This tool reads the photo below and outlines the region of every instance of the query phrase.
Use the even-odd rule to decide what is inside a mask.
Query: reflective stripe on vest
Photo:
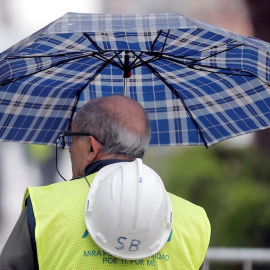
[[[169,269],[198,270],[203,263],[209,243],[210,237],[210,225],[205,212],[202,208],[174,195],[170,194],[173,210],[173,226],[172,233],[166,244],[158,253],[151,257],[140,260],[126,260],[113,257],[100,249],[92,240],[86,229],[84,218],[84,211],[86,198],[89,190],[89,186],[84,178],[75,180],[53,184],[48,186],[27,188],[25,198],[30,195],[33,207],[36,223],[35,235],[36,239],[38,260],[40,270],[61,269],[105,269],[159,269]],[[86,177],[91,184],[95,175],[95,174]]]

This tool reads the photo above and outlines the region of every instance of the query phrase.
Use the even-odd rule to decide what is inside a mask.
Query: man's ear
[[[88,162],[90,162],[95,161],[98,155],[100,148],[100,143],[97,142],[97,141],[94,137],[90,136],[88,138],[89,142],[88,157]]]

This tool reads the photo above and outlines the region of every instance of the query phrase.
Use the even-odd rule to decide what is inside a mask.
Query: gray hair
[[[146,113],[141,105],[132,99],[122,96],[110,96],[95,99],[90,101],[81,107],[75,118],[75,123],[80,132],[89,132],[98,138],[99,140],[104,142],[104,146],[101,148],[103,153],[119,155],[125,156],[129,158],[143,158],[145,152],[151,138],[151,131],[149,121]],[[131,115],[131,113],[122,113],[116,110],[109,109],[107,105],[112,99],[126,99],[125,102],[130,102],[137,107],[138,115]],[[137,117],[139,117],[140,125],[143,125],[143,132],[138,131],[135,127],[130,129],[129,118]]]

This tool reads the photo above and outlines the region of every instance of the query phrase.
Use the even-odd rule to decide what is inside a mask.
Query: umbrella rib
[[[120,54],[124,51],[122,50],[118,53],[117,54],[115,50],[114,52],[119,61],[121,65],[120,65],[116,62],[113,60],[113,63],[110,64],[116,63],[115,64],[115,66],[119,67],[120,69],[124,70],[124,64],[122,60],[120,59],[119,54]],[[140,52],[140,53],[137,57],[136,53],[135,55],[133,51],[129,51],[135,56],[135,60],[133,60],[133,61],[129,66],[130,70],[137,67],[137,65],[134,65],[135,63],[139,58],[140,61],[140,57],[143,53],[144,52]]]
[[[181,57],[179,58],[184,58],[190,60],[194,60],[187,57],[192,56],[199,53],[205,52],[210,50],[210,51],[215,48],[219,48],[227,44],[221,44],[222,45],[218,46],[215,45],[209,48],[207,48],[203,50],[194,52],[194,53],[187,55],[183,56],[185,57]],[[240,43],[242,44],[238,44],[232,47],[217,53],[218,54],[223,52],[226,51],[236,48],[236,47],[244,45],[244,43]],[[233,41],[226,43],[228,44],[232,44],[232,43],[236,42],[234,39]],[[177,58],[178,58],[178,56],[174,56]],[[214,55],[216,55],[215,53]],[[212,54],[211,56],[213,56]]]
[[[21,76],[18,77],[13,79],[8,79],[4,81],[0,87],[0,89],[4,86],[10,83],[15,82],[17,81],[28,77],[43,71],[45,71],[58,66],[60,65],[68,62],[71,61],[83,58],[88,56],[91,55],[90,53],[89,55],[79,56],[71,59],[67,59],[57,62],[56,64],[43,69],[38,70],[34,72]]]
[[[98,69],[97,70],[93,76],[89,79],[77,93],[76,96],[76,100],[74,105],[72,109],[69,125],[68,129],[69,131],[71,127],[71,123],[75,113],[79,99],[81,94],[88,85],[95,79],[108,64],[116,57],[118,57],[118,54],[122,53],[120,51],[119,53],[115,53],[115,55],[109,59],[109,61],[104,62],[102,66]]]
[[[213,67],[205,65],[199,65],[197,66],[204,67],[202,68],[195,68],[197,67],[192,65],[187,65],[188,68],[200,71],[208,72],[218,74],[231,75],[245,77],[254,77],[256,76],[247,71],[241,71],[241,70],[225,68]],[[204,69],[202,69],[205,68],[217,69],[227,71],[227,70],[232,72],[231,73],[225,72],[216,71]],[[238,73],[238,74],[233,72],[242,72],[242,74]]]
[[[105,51],[101,49],[96,43],[97,42],[93,42],[95,41],[90,37],[88,33],[84,32],[83,33],[83,34],[90,42],[100,53]]]
[[[230,48],[225,49],[221,51],[210,55],[206,57],[199,60],[193,61],[195,63],[201,61],[202,61],[211,57],[215,56],[224,52],[226,52],[233,49],[244,45],[243,43],[241,44],[240,44],[233,46]]]
[[[189,109],[182,98],[176,90],[163,78],[157,70],[150,65],[148,64],[146,64],[146,68],[147,66],[153,73],[154,74],[170,89],[176,96],[181,102],[191,119],[199,134],[206,148],[208,148],[207,143],[203,135],[202,131],[200,127],[192,115]]]
[[[159,56],[155,56],[152,58],[148,60],[143,60],[141,57],[142,54],[147,54],[144,52],[140,52],[140,54],[138,55],[133,51],[131,51],[136,58],[135,59],[130,66],[131,69],[134,69],[141,66],[145,65],[149,63],[157,60],[161,58]],[[141,63],[135,64],[135,63],[138,59]]]
[[[145,61],[140,58],[139,58],[141,61],[141,63],[134,66],[132,67],[135,68],[136,68],[140,66],[148,64],[154,61],[158,60],[162,58],[181,65],[188,68],[197,70],[202,71],[214,73],[219,74],[231,75],[240,76],[253,77],[255,76],[251,73],[247,71],[242,71],[241,70],[225,68],[202,65],[196,64],[201,67],[202,67],[227,71],[231,71],[232,73],[216,71],[215,73],[213,70],[202,69],[198,68],[192,64],[194,63],[185,63],[179,60],[168,56],[163,54],[163,56],[156,56],[150,59]],[[232,72],[238,72],[238,74]],[[239,72],[243,72],[241,75]],[[142,54],[141,52],[140,56]]]
[[[140,62],[141,58],[140,58],[143,53],[144,52],[140,52],[140,54],[139,55],[133,54],[135,55],[135,59],[130,65],[130,69],[138,67],[137,66],[136,64],[135,66],[136,61],[139,60]]]
[[[170,29],[168,29],[165,40],[164,41],[161,51],[160,56],[162,56],[164,49],[164,48],[166,44],[166,42],[168,38],[170,31]]]
[[[50,55],[40,55],[24,56],[8,57],[5,59],[19,59],[17,58],[24,59],[28,59],[40,57],[41,58],[48,58],[64,56],[70,55],[75,54],[73,55],[80,54],[78,57],[66,60],[67,61],[71,60],[75,60],[81,58],[89,56],[92,56],[100,60],[104,61],[104,62],[108,60],[107,58],[103,56],[104,53],[104,51],[102,55],[100,52],[94,52],[88,53],[90,52],[84,53],[86,54],[79,52],[73,52],[71,53],[65,53]],[[121,67],[117,62],[113,61],[117,67]],[[108,51],[106,52],[110,52],[112,51]],[[116,52],[114,51],[113,51],[114,53]],[[100,57],[97,57],[98,56]]]
[[[124,65],[123,61],[121,60],[121,58],[119,57],[119,54],[116,53],[116,51],[113,52],[115,53],[116,56],[118,59],[121,65],[119,65],[120,67],[122,69]],[[123,52],[123,50],[121,50],[121,54]],[[122,65],[122,66],[121,66]]]
[[[170,29],[168,29],[165,39],[162,46],[161,51],[159,54],[162,55],[166,44],[166,42],[168,38],[170,31]],[[154,47],[158,39],[163,31],[163,29],[161,29],[158,34],[153,43],[151,47],[151,52],[153,52]]]
[[[145,63],[145,66],[149,68],[151,72],[165,84],[174,94],[181,102],[188,114],[197,130],[206,148],[208,148],[206,140],[199,125],[194,118],[191,113],[189,109],[182,98],[176,90],[165,80],[155,68],[150,65],[148,64],[150,63]],[[142,58],[141,61],[143,61]]]
[[[142,63],[138,63],[138,64],[133,66],[133,68],[136,68],[150,63],[160,59],[160,57],[156,57],[156,56],[148,60],[145,60],[145,61],[140,58],[139,58],[141,62]]]
[[[197,60],[195,60],[191,58],[188,57],[202,52],[205,52],[214,48],[219,48],[216,46],[214,46],[208,49],[202,50],[193,54],[192,54],[185,56],[172,56],[175,58],[170,58],[170,60],[173,59],[177,58],[180,59],[184,59],[192,61],[193,63],[197,63],[198,62],[206,59],[217,55],[222,53],[233,49],[244,45],[244,43],[242,43],[223,50],[219,52],[214,53],[204,58]],[[155,52],[153,51],[149,53],[150,52],[145,52],[145,54],[154,55],[155,55],[157,59],[159,58],[163,58],[171,56],[170,54],[163,53],[163,49],[162,52]],[[222,47],[224,45],[222,45],[218,47]],[[230,42],[231,43],[235,41]],[[179,63],[181,63],[180,61]]]
[[[84,58],[90,56],[91,56],[104,62],[105,63],[107,62],[112,64],[119,68],[123,69],[122,68],[118,63],[111,59],[108,61],[109,60],[98,53],[96,52],[92,52],[94,53],[90,53],[78,56],[73,58],[67,59],[60,61],[55,64],[43,69],[38,70],[34,72],[28,74],[12,79],[8,79],[1,84],[0,89],[4,86],[8,84],[28,77],[43,71],[45,71],[58,66],[62,64],[64,64],[70,61],[72,61]],[[53,56],[27,56],[25,57],[20,57],[22,58],[26,58],[45,57],[51,57]],[[58,54],[61,55],[67,55],[65,54]],[[114,50],[115,55],[117,55],[115,51]],[[54,57],[58,55],[54,55],[53,57]],[[8,59],[12,59],[14,58],[10,58]]]
[[[95,52],[90,52],[92,53],[86,52],[68,52],[66,53],[62,53],[50,55],[51,54],[43,55],[39,54],[29,55],[23,56],[19,55],[12,57],[10,57],[10,56],[3,60],[10,59],[10,60],[15,59],[25,59],[38,58],[36,57],[43,58],[49,58],[62,56],[73,55],[79,54],[81,57],[88,56],[90,56],[92,54],[98,54]],[[82,54],[83,56],[81,56]]]
[[[84,32],[83,33],[83,34],[90,42],[99,52],[98,56],[100,56],[100,58],[96,57],[99,59],[105,62],[109,60],[107,59],[108,58],[102,56],[103,53],[104,55],[104,50],[99,46],[97,44],[90,36],[88,33]],[[118,63],[113,60],[110,60],[108,61],[112,64],[119,68],[121,68],[121,67]]]
[[[163,30],[164,29],[161,29],[155,39],[151,47],[151,52],[153,52],[154,47],[157,41]]]
[[[167,57],[163,55],[163,59],[165,59],[176,63],[185,66],[183,67],[188,67],[188,68],[197,70],[202,71],[214,73],[221,74],[233,75],[238,76],[244,76],[251,77],[255,76],[251,73],[247,71],[243,71],[235,69],[224,68],[220,67],[216,67],[204,65],[201,65],[197,64],[197,66],[203,67],[205,68],[228,71],[232,71],[232,73],[224,72],[216,71],[215,73],[212,69],[211,71],[209,70],[197,68],[192,64],[194,63],[187,63],[187,64],[180,61],[176,59],[169,57]],[[233,73],[234,72],[245,72],[245,74],[242,73],[242,74]]]
[[[115,66],[121,69],[122,69],[122,66],[120,65],[115,61],[110,59],[109,62],[108,59],[100,54],[97,54],[92,56],[104,62],[108,62]],[[121,61],[118,55],[119,54],[123,51],[123,50],[121,51],[117,54],[116,51],[113,51],[115,55],[116,56],[118,57],[117,58]]]

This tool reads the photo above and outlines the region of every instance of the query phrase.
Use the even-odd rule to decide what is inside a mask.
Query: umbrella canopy
[[[253,38],[247,38],[208,24],[174,13],[152,14],[145,15],[87,14],[68,13],[62,17],[0,54],[0,140],[53,145],[61,131],[70,129],[70,124],[77,110],[86,102],[97,97],[119,94],[124,94],[140,102],[148,114],[152,130],[151,145],[201,145],[210,146],[218,142],[229,138],[269,127],[270,123],[270,89],[269,85],[270,75],[270,44]]]

